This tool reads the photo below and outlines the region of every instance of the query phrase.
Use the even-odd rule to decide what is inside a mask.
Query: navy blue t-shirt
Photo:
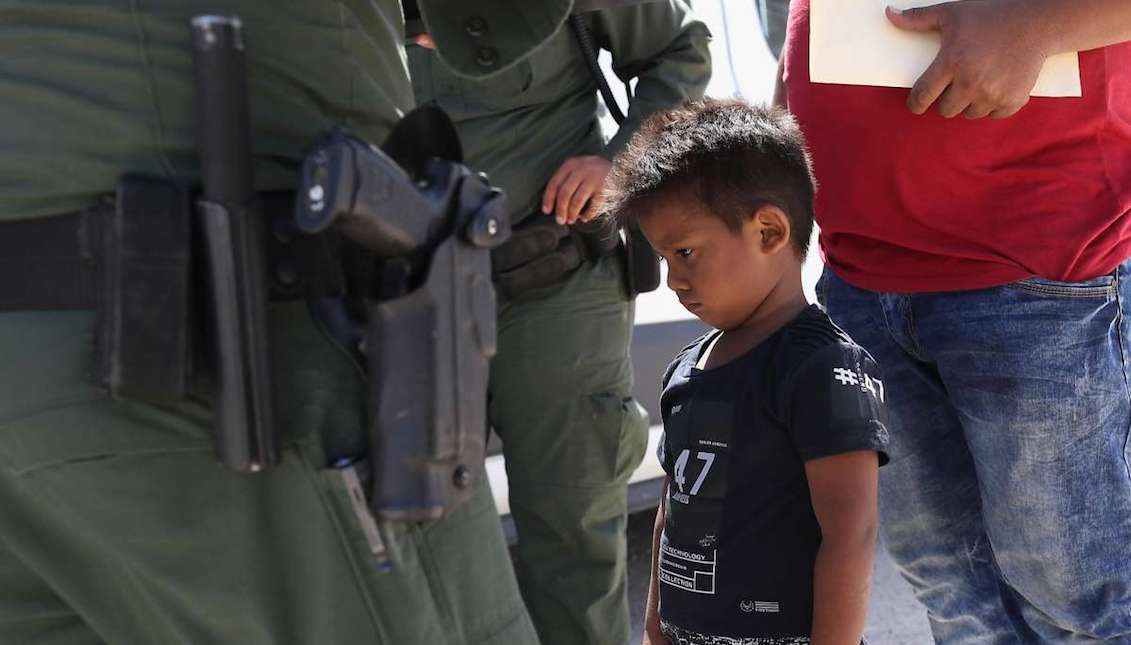
[[[668,367],[661,403],[665,434],[658,451],[664,470],[671,477],[659,561],[660,615],[664,621],[698,633],[739,637],[808,636],[811,630],[814,563],[822,535],[811,505],[804,461],[859,450],[878,450],[882,464],[888,437],[884,413],[885,386],[875,362],[814,304],[754,348],[729,363],[706,371],[694,367],[719,332],[711,332],[683,350]]]

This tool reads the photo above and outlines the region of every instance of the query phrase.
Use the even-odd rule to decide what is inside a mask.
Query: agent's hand
[[[586,155],[569,158],[557,169],[545,188],[542,200],[542,211],[547,214],[554,213],[559,224],[569,225],[578,221],[588,222],[598,215],[603,204],[602,193],[605,180],[611,169],[611,162],[602,157],[594,155]]]
[[[886,11],[888,20],[898,28],[914,31],[939,31],[941,36],[941,49],[932,63],[914,84],[907,101],[908,108],[915,114],[923,114],[935,103],[940,115],[948,118],[961,114],[970,119],[985,117],[1004,118],[1013,115],[1027,103],[1044,61],[1049,53],[1045,51],[1049,26],[1041,24],[1040,3],[1029,0],[964,0],[899,11],[889,6]]]

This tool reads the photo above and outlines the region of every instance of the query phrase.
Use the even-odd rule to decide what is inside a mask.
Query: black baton
[[[250,121],[245,54],[240,20],[236,17],[198,16],[192,20],[192,48],[196,90],[197,134],[203,190],[198,206],[209,268],[217,380],[214,410],[217,448],[221,462],[239,472],[257,472],[277,461],[273,419],[273,406],[268,349],[266,266],[263,219],[253,188]]]

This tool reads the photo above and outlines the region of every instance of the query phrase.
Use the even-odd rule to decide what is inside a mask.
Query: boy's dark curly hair
[[[813,200],[815,187],[810,158],[800,130],[793,118],[782,109],[751,105],[738,99],[702,99],[653,115],[645,120],[624,151],[615,158],[605,192],[604,212],[624,226],[656,200],[682,194],[695,199],[737,232],[743,221],[763,205],[775,205],[788,215],[792,229],[792,241],[799,258],[804,259],[814,225]]]

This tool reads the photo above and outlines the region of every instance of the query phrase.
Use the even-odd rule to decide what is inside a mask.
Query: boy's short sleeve
[[[887,462],[888,433],[885,410],[886,386],[876,363],[862,348],[848,342],[840,341],[821,348],[807,357],[792,375],[785,393],[784,404],[787,426],[799,454],[804,461],[860,450],[873,450],[879,453],[881,466]]]

